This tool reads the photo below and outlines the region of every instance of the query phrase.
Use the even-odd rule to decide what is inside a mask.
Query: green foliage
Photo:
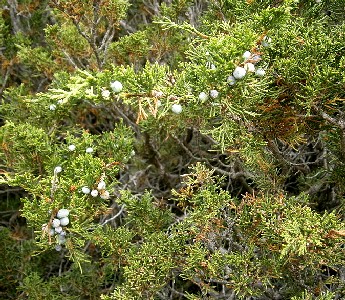
[[[120,198],[119,203],[125,204],[128,212],[128,221],[129,225],[139,236],[143,236],[164,230],[169,225],[171,221],[171,217],[168,211],[163,211],[154,206],[152,202],[152,198],[150,194],[146,193],[139,199],[127,197]]]
[[[1,80],[0,174],[1,178],[0,211],[0,260],[4,262],[0,275],[0,295],[10,299],[232,299],[341,299],[345,294],[343,274],[345,225],[344,220],[344,162],[345,155],[344,96],[344,1],[257,1],[253,0],[189,1],[80,1],[49,1],[19,1],[17,6],[3,3],[0,21]]]
[[[334,299],[335,295],[333,293],[329,292],[324,293],[316,298],[311,294],[306,291],[305,292],[304,291],[300,297],[298,296],[293,297],[290,299],[294,300],[305,299],[303,300],[312,299],[325,300],[329,300]]]
[[[9,229],[0,226],[0,239],[1,243],[0,250],[0,257],[2,262],[2,268],[0,274],[0,281],[1,285],[0,292],[1,297],[13,297],[16,293],[16,288],[15,288],[20,280],[21,275],[19,271],[21,264],[21,259],[23,258],[20,252],[20,245],[11,237],[11,233]]]
[[[17,172],[25,172],[37,175],[42,174],[44,171],[43,162],[49,160],[52,154],[51,146],[49,142],[49,138],[44,130],[35,127],[29,124],[21,124],[16,126],[14,123],[9,122],[1,128],[2,133],[1,136],[1,141],[3,158],[2,159],[6,161],[7,166]],[[15,139],[13,135],[17,135]]]
[[[140,63],[147,56],[150,49],[149,41],[146,32],[139,31],[129,35],[127,35],[120,38],[119,41],[112,43],[109,47],[109,56],[115,57],[117,62],[120,64],[133,64]]]

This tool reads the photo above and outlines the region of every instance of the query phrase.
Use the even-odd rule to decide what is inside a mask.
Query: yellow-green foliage
[[[228,0],[224,1],[31,1],[19,1],[16,7],[3,1],[0,23],[1,62],[0,191],[0,261],[4,261],[0,274],[0,298],[13,299],[268,299],[342,299],[345,294],[343,273],[345,228],[344,217],[345,132],[344,117],[344,1],[327,0],[283,1]]]

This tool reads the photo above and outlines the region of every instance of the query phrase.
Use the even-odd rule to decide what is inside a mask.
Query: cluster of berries
[[[244,78],[247,72],[255,73],[257,76],[261,77],[265,75],[265,70],[262,68],[255,69],[255,64],[261,60],[261,56],[257,54],[253,54],[249,51],[247,51],[243,54],[243,58],[245,59],[245,62],[243,67],[239,66],[236,67],[232,74],[227,79],[228,84],[233,86],[236,82],[236,80],[240,80],[240,79]]]
[[[115,81],[110,83],[110,86],[114,93],[119,93],[121,92],[123,88],[122,83],[118,81]],[[101,93],[103,98],[108,99],[110,98],[110,91],[106,89],[102,89],[102,91]],[[55,104],[50,104],[49,106],[49,110],[54,111],[57,109],[57,105]],[[90,90],[86,90],[86,94],[93,94],[93,89],[91,88]],[[64,101],[65,100],[60,100],[56,103],[58,104],[62,104]]]
[[[249,51],[244,51],[243,57],[245,60],[243,66],[237,66],[231,75],[227,79],[227,83],[231,86],[235,84],[237,80],[243,79],[248,72],[255,73],[256,76],[261,77],[265,76],[265,70],[262,68],[255,68],[255,64],[261,60],[261,56],[258,54],[252,53]],[[199,100],[204,103],[210,96],[213,100],[219,96],[219,92],[216,90],[210,90],[208,94],[202,91],[199,95]],[[271,38],[266,36],[265,36],[261,42],[262,47],[269,47],[271,44]]]
[[[42,231],[49,234],[49,236],[56,236],[57,246],[56,244],[55,248],[58,252],[62,249],[62,245],[64,245],[66,241],[66,232],[63,228],[69,224],[69,209],[60,209],[52,220],[51,225],[45,224],[42,225]],[[98,183],[96,189],[91,190],[89,187],[85,186],[81,189],[84,194],[89,194],[93,197],[99,196],[103,199],[109,199],[109,193],[106,189],[106,184],[102,178]],[[62,166],[58,166],[54,168],[54,176],[56,177],[58,173],[62,172]],[[72,144],[68,147],[70,151],[74,151],[76,146]],[[87,153],[92,153],[93,149],[88,147],[86,150]]]
[[[76,146],[73,144],[72,144],[68,146],[69,151],[70,151],[72,152],[76,150]],[[85,152],[90,154],[91,153],[94,151],[92,147],[87,147],[89,148],[86,148]]]
[[[228,85],[235,85],[236,81],[242,79],[249,72],[255,73],[256,76],[261,77],[265,75],[265,71],[263,68],[259,68],[255,69],[255,64],[261,60],[261,56],[257,54],[253,54],[249,51],[247,51],[242,55],[245,60],[243,67],[237,66],[231,75],[227,79]],[[208,94],[202,91],[199,95],[199,99],[201,102],[205,102],[209,96],[213,99],[215,99],[219,96],[219,92],[216,90],[210,90]],[[110,84],[111,89],[116,93],[121,93],[123,87],[120,81],[115,81]],[[173,104],[171,107],[171,111],[176,114],[180,114],[184,108],[179,104]],[[269,47],[271,43],[271,38],[266,36],[265,36],[261,42],[262,47]],[[107,98],[110,96],[110,92],[107,90],[103,90],[102,93],[103,97]],[[216,69],[215,65],[208,62],[206,66],[214,71]],[[208,51],[205,55],[209,55]]]
[[[208,98],[209,96],[213,99],[215,99],[219,96],[219,92],[216,90],[210,90],[209,93],[209,95],[207,93],[203,92],[202,91],[199,95],[199,99],[201,102],[205,102]]]
[[[56,250],[59,251],[62,249],[62,245],[66,243],[66,232],[64,229],[69,223],[69,217],[68,219],[69,214],[69,210],[67,209],[60,209],[57,213],[55,217],[52,221],[51,223],[51,227],[48,233],[51,236],[56,236],[57,245],[55,247]],[[43,224],[42,226],[42,230],[45,231],[48,229],[48,224]]]
[[[254,73],[254,71],[256,76],[263,77],[265,74],[265,70],[262,68],[255,68],[255,64],[259,62],[261,60],[261,56],[258,54],[252,53],[249,51],[245,51],[243,55],[243,57],[245,60],[243,67],[239,66],[236,67],[232,74],[227,79],[228,84],[233,86],[236,82],[236,80],[240,80],[240,79],[244,78],[248,71],[249,72]],[[269,47],[271,43],[271,38],[265,36],[261,42],[262,47]]]
[[[50,105],[49,106],[49,110],[54,111],[57,109],[57,105],[56,104],[52,104]],[[57,101],[57,104],[62,104],[65,102],[63,101],[65,100],[61,99]]]
[[[122,91],[123,87],[122,83],[118,81],[113,81],[115,82],[111,82],[110,86],[114,93],[119,93]],[[173,104],[171,108],[172,112],[173,112],[176,114],[180,114],[182,111],[182,106],[179,104]],[[159,91],[153,91],[153,95],[154,97],[159,98],[163,96],[163,92]],[[107,90],[103,90],[102,93],[103,97],[105,98],[109,98],[110,94],[111,93]],[[159,99],[157,102],[158,103],[157,107],[161,106],[161,103]]]
[[[99,196],[103,199],[109,199],[110,195],[108,191],[106,189],[106,185],[104,181],[102,179],[97,185],[96,189],[92,189],[92,190],[88,187],[86,186],[82,187],[81,191],[85,194],[89,194],[93,197],[95,197]]]
[[[110,83],[110,87],[113,91],[113,92],[117,94],[121,92],[123,88],[123,86],[121,82],[117,81],[114,81]],[[108,99],[110,98],[111,93],[108,89],[104,89],[103,87],[101,94],[103,98]]]

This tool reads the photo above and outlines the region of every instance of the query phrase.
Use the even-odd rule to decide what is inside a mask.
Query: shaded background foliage
[[[7,299],[45,299],[49,296],[58,299],[230,299],[341,299],[344,295],[344,180],[345,132],[343,103],[344,99],[344,1],[155,1],[58,1],[1,1],[0,36],[1,74],[0,85],[2,126],[0,135],[2,180],[0,210],[0,260],[4,262],[0,275],[0,296]],[[40,231],[42,224],[49,220],[49,211],[68,205],[72,214],[69,243],[59,253]],[[231,87],[226,79],[238,65],[243,66],[246,61],[242,56],[247,49],[257,56],[251,58],[256,66],[264,68],[267,74],[262,78],[249,74]],[[82,185],[94,186],[104,174],[111,197],[97,202],[79,193]],[[124,84],[124,92],[104,97],[103,93],[115,79]],[[57,190],[52,193],[52,170],[61,163],[63,170]],[[80,149],[94,147],[94,155],[67,152],[66,147],[71,144]],[[183,113],[178,116],[169,111],[173,103],[182,105]],[[206,103],[197,97],[203,91],[209,95]],[[210,97],[210,90],[217,90],[220,97]],[[271,37],[268,47],[264,46],[267,37]]]

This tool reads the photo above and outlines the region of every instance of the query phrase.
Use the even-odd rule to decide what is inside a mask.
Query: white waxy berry
[[[54,173],[56,174],[62,172],[62,167],[61,166],[57,166],[56,168],[55,166]]]
[[[213,64],[211,64],[210,67],[211,70],[216,70],[216,66]]]
[[[57,213],[57,218],[61,219],[62,218],[67,217],[69,214],[69,210],[67,209],[60,209]]]
[[[97,189],[100,190],[104,190],[106,186],[105,182],[103,180],[99,182],[97,186]]]
[[[100,197],[105,200],[109,199],[110,195],[108,191],[103,191],[100,193]]]
[[[67,232],[66,234],[66,231],[62,230],[59,234],[61,236],[66,236]]]
[[[122,91],[123,87],[122,83],[118,81],[113,81],[115,82],[111,82],[110,86],[115,93],[120,93]]]
[[[230,85],[234,85],[236,82],[236,80],[234,76],[230,75],[227,79],[228,84]]]
[[[265,75],[265,70],[261,68],[257,69],[255,73],[257,76],[261,77]]]
[[[254,64],[250,63],[246,63],[244,66],[245,70],[249,72],[255,72],[255,68]]]
[[[59,245],[64,244],[65,244],[66,241],[66,237],[65,236],[57,235],[57,241]]]
[[[208,95],[204,92],[201,92],[198,97],[200,101],[204,102],[205,101],[208,99]]]
[[[182,106],[179,104],[173,104],[171,108],[172,112],[176,114],[180,114],[182,111]]]
[[[57,251],[61,251],[62,250],[62,246],[59,244],[60,245],[55,245],[55,250]]]
[[[49,234],[50,236],[54,236],[55,235],[55,231],[52,227],[52,229],[50,229]]]
[[[246,74],[246,70],[242,67],[236,67],[234,71],[233,72],[233,77],[236,79],[242,79]]]
[[[63,230],[61,226],[55,228],[55,233],[60,234],[62,231]]]
[[[56,219],[53,219],[52,223],[52,227],[56,228],[60,226],[61,222],[60,224],[60,220],[55,218]]]
[[[67,226],[69,223],[69,218],[68,217],[64,217],[60,219],[60,225],[63,226]]]
[[[250,51],[245,51],[243,54],[243,58],[247,60],[248,59],[250,58],[252,54],[251,53]]]
[[[76,148],[77,147],[73,144],[72,144],[68,146],[68,148],[70,151],[74,151]]]
[[[85,153],[92,153],[93,152],[93,148],[92,147],[88,147],[85,151],[87,152]]]
[[[97,197],[99,192],[97,191],[99,190],[92,190],[91,193],[92,198],[93,197]]]
[[[218,97],[219,96],[219,92],[216,90],[210,90],[210,97],[214,99]]]
[[[51,104],[49,107],[49,108],[51,111],[55,111],[56,109],[56,105],[55,104]]]
[[[83,186],[85,187],[82,187],[82,191],[84,194],[88,194],[92,191],[86,186]]]
[[[106,89],[105,89],[103,90],[102,90],[101,94],[103,98],[108,99],[109,99],[110,95],[110,91]]]

